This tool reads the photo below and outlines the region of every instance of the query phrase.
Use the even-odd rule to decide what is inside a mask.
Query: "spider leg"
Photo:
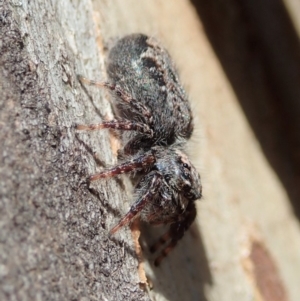
[[[141,117],[145,119],[145,122],[149,125],[151,125],[153,120],[152,113],[147,106],[146,106],[142,103],[136,99],[132,97],[123,89],[118,85],[107,82],[99,82],[91,80],[88,79],[80,75],[78,75],[78,79],[83,83],[96,86],[105,88],[110,90],[124,102],[131,106],[136,112],[138,112]]]
[[[78,130],[90,130],[88,131],[98,130],[106,128],[108,128],[125,131],[136,131],[145,134],[149,136],[153,136],[153,130],[146,124],[139,122],[132,121],[126,120],[111,120],[109,121],[105,121],[101,123],[97,124],[85,125],[77,125],[76,128]]]
[[[172,250],[183,236],[184,234],[189,228],[193,222],[196,216],[196,208],[194,202],[190,202],[184,213],[183,212],[184,216],[180,215],[179,220],[170,225],[169,230],[160,238],[158,242],[153,245],[150,249],[151,252],[155,252],[162,247],[165,243],[169,242],[163,249],[155,260],[153,265],[158,266],[161,262]]]
[[[132,205],[129,211],[119,222],[119,223],[110,230],[110,234],[114,234],[115,233],[122,227],[126,225],[132,221],[136,216],[137,214],[141,212],[146,205],[153,200],[154,197],[157,193],[160,187],[162,178],[162,175],[157,172],[153,172],[149,174],[150,180],[147,188],[145,193]]]
[[[144,155],[139,156],[135,158],[130,161],[125,162],[116,166],[93,175],[89,178],[90,181],[94,181],[103,178],[113,177],[121,174],[144,169],[154,164],[156,160],[154,155],[150,152],[149,152]]]

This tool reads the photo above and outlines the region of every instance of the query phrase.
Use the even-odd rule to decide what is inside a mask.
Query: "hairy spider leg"
[[[89,179],[90,181],[94,181],[103,178],[113,177],[124,173],[128,173],[133,171],[145,169],[150,166],[154,164],[156,160],[154,155],[149,152],[144,155],[139,156],[130,161],[125,162],[109,169],[105,170],[100,173],[92,175]]]
[[[108,82],[99,82],[91,80],[88,79],[80,75],[78,75],[78,79],[83,83],[100,87],[102,87],[106,88],[110,90],[123,101],[129,105],[145,120],[146,124],[151,125],[153,120],[152,113],[147,106],[146,106],[142,103],[136,99],[132,97],[118,85],[113,84]]]
[[[150,247],[150,251],[153,253],[160,249],[164,244],[170,241],[164,248],[160,253],[160,255],[155,259],[154,264],[155,266],[159,266],[161,262],[172,250],[176,246],[178,242],[183,236],[184,234],[189,228],[195,219],[196,215],[196,208],[194,203],[189,203],[189,204],[184,213],[184,217],[180,216],[180,220],[171,224],[169,230],[163,235],[161,237],[157,243]]]
[[[105,121],[101,123],[96,124],[84,125],[77,125],[76,128],[78,130],[86,130],[90,131],[103,129],[105,128],[109,128],[118,130],[129,131],[136,131],[147,135],[151,137],[153,136],[153,130],[146,124],[138,122],[126,120],[118,120],[114,119],[114,120]]]
[[[146,205],[150,202],[152,202],[153,199],[157,193],[161,184],[162,179],[162,175],[156,171],[149,173],[149,177],[152,177],[151,182],[150,180],[149,186],[145,193],[132,205],[129,211],[119,222],[119,223],[110,230],[110,234],[114,234],[115,233],[122,227],[126,225],[132,221],[136,216],[139,212],[141,212]]]

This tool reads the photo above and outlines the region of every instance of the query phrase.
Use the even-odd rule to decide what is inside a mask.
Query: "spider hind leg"
[[[162,248],[155,260],[154,263],[155,266],[159,266],[161,262],[174,248],[177,244],[179,240],[183,237],[185,233],[189,228],[195,219],[196,215],[196,208],[194,202],[190,202],[186,210],[182,215],[180,215],[178,220],[170,225],[169,230],[161,236],[157,242],[150,247],[150,252],[155,253]]]

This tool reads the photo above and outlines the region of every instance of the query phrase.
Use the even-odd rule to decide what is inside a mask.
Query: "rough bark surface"
[[[138,286],[137,260],[130,244],[108,239],[108,230],[111,225],[106,220],[114,210],[108,202],[111,197],[121,200],[122,190],[114,183],[99,183],[95,189],[89,189],[84,180],[91,171],[88,166],[93,163],[92,154],[76,134],[72,126],[85,109],[82,99],[92,107],[76,80],[76,58],[63,36],[68,33],[59,25],[65,21],[59,17],[53,3],[41,1],[32,1],[19,7],[0,1],[0,59],[1,107],[0,111],[1,129],[0,133],[1,145],[0,190],[1,194],[0,285],[0,300],[150,300]],[[108,135],[103,134],[101,145],[101,159],[111,158],[111,149]],[[99,151],[94,141],[88,141],[88,145]],[[114,216],[119,209],[115,209]]]
[[[173,300],[230,301],[234,300],[299,301],[300,235],[299,224],[290,207],[288,185],[282,184],[263,153],[259,143],[239,105],[239,100],[246,99],[249,106],[260,96],[261,102],[266,94],[271,99],[261,61],[248,54],[247,42],[241,49],[247,53],[239,58],[250,68],[234,68],[225,75],[191,3],[187,0],[169,1],[164,0],[142,1],[138,0],[24,1],[0,1],[0,296],[0,300]],[[111,40],[133,32],[140,32],[158,37],[170,52],[178,66],[180,75],[189,92],[196,119],[196,136],[190,145],[193,161],[198,166],[203,180],[204,200],[197,203],[198,217],[192,228],[159,268],[153,267],[151,255],[147,253],[146,242],[158,237],[158,229],[145,228],[141,242],[146,260],[146,272],[153,291],[145,292],[139,286],[138,261],[129,227],[123,228],[114,238],[109,238],[108,231],[128,209],[131,202],[130,185],[126,179],[99,181],[89,186],[86,182],[87,176],[116,161],[117,139],[107,131],[92,133],[75,132],[74,123],[93,123],[112,117],[110,102],[105,92],[93,87],[82,87],[75,74],[82,74],[91,79],[105,79],[104,59]],[[202,1],[201,12],[212,13],[211,18],[234,20],[232,28],[237,28],[242,46],[244,35],[242,18],[235,2],[223,1]],[[222,65],[239,65],[231,55],[232,46],[229,39],[221,43],[232,62]],[[249,94],[233,91],[232,86],[246,87]],[[248,85],[249,77],[238,77],[250,70],[254,80]],[[223,37],[222,28],[216,21],[212,26]],[[264,116],[264,107],[260,101],[255,108]]]

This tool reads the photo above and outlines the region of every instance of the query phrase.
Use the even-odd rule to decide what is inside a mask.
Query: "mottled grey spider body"
[[[139,172],[139,181],[135,188],[135,195],[136,199],[129,211],[110,232],[114,233],[137,217],[152,224],[169,224],[170,228],[150,250],[157,251],[163,244],[167,244],[155,261],[157,266],[182,237],[196,217],[196,210],[194,201],[201,198],[202,190],[199,174],[189,160],[183,150],[193,131],[193,120],[190,106],[186,94],[179,81],[178,76],[170,57],[166,50],[159,45],[156,40],[141,34],[133,34],[120,39],[111,50],[109,54],[107,68],[109,82],[96,82],[80,78],[84,82],[108,88],[114,96],[118,117],[113,120],[94,125],[78,125],[78,129],[92,130],[106,128],[118,129],[124,132],[123,138],[124,146],[121,157],[131,159],[93,176],[89,180],[116,176],[123,173]]]

